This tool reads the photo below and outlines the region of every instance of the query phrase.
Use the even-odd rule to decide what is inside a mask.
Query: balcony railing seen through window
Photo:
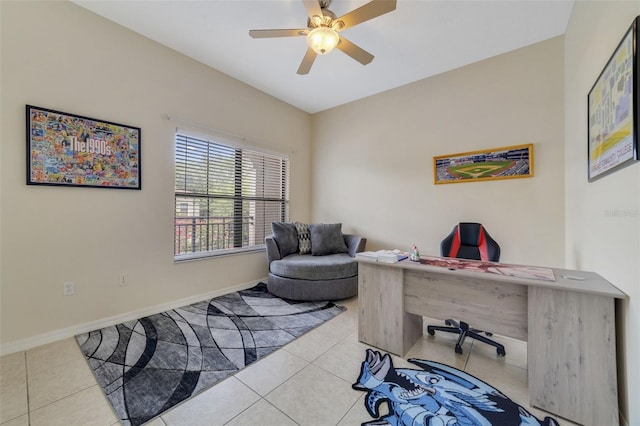
[[[233,217],[201,216],[192,216],[194,217],[175,218],[175,247],[174,254],[178,255],[187,253],[229,249],[234,247],[235,237],[234,231],[235,227]],[[254,217],[243,217],[242,222],[242,245],[247,246],[249,242],[250,229],[254,221]]]

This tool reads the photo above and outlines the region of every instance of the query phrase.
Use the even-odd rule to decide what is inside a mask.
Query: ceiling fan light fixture
[[[306,28],[292,29],[272,29],[250,30],[249,35],[253,38],[262,38],[285,37],[306,36],[308,47],[297,71],[299,75],[307,75],[317,56],[327,54],[337,47],[345,54],[363,65],[369,64],[373,59],[373,55],[338,34],[341,31],[360,24],[390,12],[396,9],[397,0],[370,0],[365,4],[338,17],[328,8],[332,0],[302,0],[307,13]]]
[[[339,35],[334,29],[323,26],[312,29],[307,36],[307,43],[311,49],[312,49],[318,54],[326,54],[332,51],[339,43]]]

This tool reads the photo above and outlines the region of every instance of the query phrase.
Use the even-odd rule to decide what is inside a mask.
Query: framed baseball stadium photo
[[[516,178],[532,177],[534,172],[533,144],[524,144],[498,148],[488,149],[433,157],[434,175],[434,184],[440,184],[469,182]]]
[[[640,22],[640,15],[633,22],[618,45],[588,94],[588,181],[591,182],[638,161],[639,157],[638,130],[640,119],[639,101],[640,71],[640,61],[637,50],[640,45],[640,38],[638,34]]]
[[[26,106],[27,164],[27,185],[45,185],[126,189],[141,190],[140,157],[141,132],[140,128],[29,105]]]

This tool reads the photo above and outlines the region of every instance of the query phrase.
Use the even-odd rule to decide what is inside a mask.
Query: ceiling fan
[[[341,31],[395,10],[397,0],[374,0],[339,17],[328,9],[332,0],[303,0],[308,15],[307,28],[297,29],[274,29],[250,30],[249,35],[253,38],[261,38],[307,36],[308,49],[297,71],[301,75],[308,74],[313,63],[318,54],[327,54],[335,47],[365,66],[373,60],[374,56],[337,33]]]

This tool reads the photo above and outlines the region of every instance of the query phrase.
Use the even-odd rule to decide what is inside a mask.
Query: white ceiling
[[[312,113],[321,111],[553,37],[565,33],[574,0],[399,0],[395,11],[343,31],[341,35],[374,55],[373,61],[365,67],[338,50],[317,58],[308,75],[297,75],[296,71],[307,48],[305,37],[253,39],[247,33],[251,29],[305,28],[307,16],[302,0],[171,0],[73,0],[77,4],[303,110]],[[329,9],[339,16],[364,4],[368,0],[334,0]]]

